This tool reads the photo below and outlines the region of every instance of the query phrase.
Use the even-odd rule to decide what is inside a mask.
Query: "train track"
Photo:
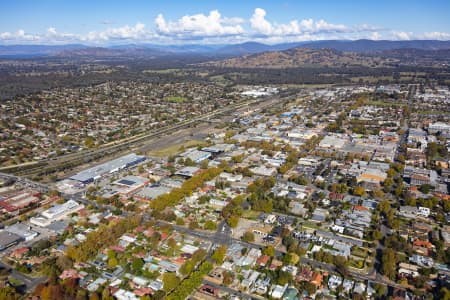
[[[2,172],[15,174],[15,175],[28,177],[53,174],[53,173],[69,169],[98,160],[102,158],[112,156],[123,152],[133,147],[138,147],[147,143],[166,134],[170,134],[179,130],[193,126],[198,123],[209,121],[210,119],[219,117],[233,113],[240,109],[253,105],[258,105],[258,109],[262,109],[281,99],[276,97],[265,100],[253,100],[237,103],[214,111],[202,116],[180,122],[176,124],[156,130],[147,134],[134,136],[100,148],[91,150],[86,150],[75,153],[66,154],[56,158],[40,160],[33,164],[21,165],[13,166],[1,169]]]

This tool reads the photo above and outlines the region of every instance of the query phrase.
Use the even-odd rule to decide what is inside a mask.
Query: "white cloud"
[[[256,8],[250,20],[251,25],[252,29],[253,29],[259,33],[265,35],[272,35],[273,31],[272,24],[265,19],[266,14],[265,10],[260,8]]]
[[[88,41],[92,42],[99,41],[124,40],[144,40],[151,37],[151,33],[145,29],[145,24],[139,22],[134,26],[130,26],[126,25],[121,27],[115,28],[109,28],[103,31],[92,31],[80,36],[80,41]]]
[[[166,44],[182,44],[188,41],[194,41],[198,43],[241,43],[247,41],[256,41],[266,43],[276,43],[331,39],[357,39],[366,38],[375,40],[386,39],[400,40],[423,39],[429,39],[450,40],[450,34],[445,32],[427,32],[419,34],[413,32],[387,29],[367,24],[353,25],[335,24],[323,19],[315,20],[311,18],[295,19],[281,23],[269,20],[267,13],[263,8],[255,8],[252,15],[247,19],[231,16],[222,16],[218,10],[213,10],[206,14],[201,13],[192,15],[186,15],[174,20],[166,20],[162,14],[157,15],[154,21],[154,25],[149,28],[141,21],[132,26],[128,25],[112,27],[112,21],[103,21],[100,29],[82,33],[59,32],[53,25],[41,34],[32,34],[20,29],[14,32],[0,32],[0,43],[31,43],[35,42],[48,44],[78,42],[89,44],[116,44],[125,41],[136,42],[148,42]]]
[[[344,32],[349,31],[349,28],[347,26],[338,24],[333,24],[329,23],[322,19],[315,23],[315,27],[316,31],[321,32]]]
[[[305,19],[301,20],[300,24],[305,31],[309,32],[313,31],[314,27],[314,23],[313,19],[309,18],[311,19]]]
[[[421,38],[425,39],[442,40],[450,40],[450,33],[444,32],[426,32],[420,36]]]
[[[293,20],[287,23],[283,24],[272,23],[266,19],[266,11],[261,8],[256,8],[250,20],[251,27],[257,35],[274,36],[303,36],[307,33],[309,34],[332,33],[340,32],[343,33],[352,31],[352,29],[344,25],[330,23],[322,19],[318,21],[314,21],[313,19]]]
[[[381,36],[379,32],[372,32],[371,36],[370,34],[370,39],[375,40],[380,40],[381,38]]]
[[[394,39],[401,40],[410,40],[412,36],[412,32],[398,31],[393,31],[392,34],[394,38]]]
[[[40,36],[27,33],[22,29],[20,29],[15,32],[6,32],[0,33],[0,40],[19,42],[23,41],[26,42],[38,41],[40,40]]]
[[[163,15],[161,13],[156,17],[155,22],[158,33],[165,35],[172,35],[182,37],[190,37],[188,36],[197,37],[220,36],[240,35],[244,33],[244,30],[240,24],[242,20],[237,18],[222,18],[222,17],[218,10],[213,10],[207,15],[202,14],[190,15],[186,15],[175,21],[166,21]]]

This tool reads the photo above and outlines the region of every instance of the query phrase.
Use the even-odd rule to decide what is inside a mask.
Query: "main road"
[[[0,262],[0,269],[5,269],[10,271],[10,276],[18,280],[24,284],[26,288],[26,292],[30,292],[34,290],[38,284],[47,282],[47,277],[31,277],[24,274],[12,268],[8,265],[2,262]]]

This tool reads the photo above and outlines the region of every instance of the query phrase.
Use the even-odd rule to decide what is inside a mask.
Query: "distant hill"
[[[204,63],[201,65],[230,68],[295,68],[309,66],[324,66],[331,67],[354,66],[366,66],[374,67],[386,65],[395,61],[391,59],[374,56],[370,56],[352,52],[343,52],[332,49],[316,49],[295,48],[282,51],[273,51],[256,54],[247,55],[223,60]]]
[[[25,56],[23,57],[36,56],[48,56],[55,55],[63,51],[77,49],[86,48],[87,46],[80,44],[70,44],[66,45],[0,45],[0,55],[5,57],[10,56],[18,57]]]
[[[319,41],[303,43],[297,46],[300,47],[314,49],[328,48],[343,51],[356,52],[363,53],[378,52],[397,49],[410,49],[431,50],[450,49],[450,41],[426,40],[393,41],[385,40],[376,40],[378,41],[362,39],[360,40],[351,41],[345,40],[337,40]]]
[[[424,40],[398,41],[394,41],[382,40],[378,41],[361,39],[353,41],[347,40],[331,40],[307,42],[285,43],[270,45],[254,42],[249,42],[240,44],[228,45],[221,48],[217,49],[217,53],[238,56],[246,54],[253,54],[271,51],[280,51],[295,48],[322,49],[331,49],[348,52],[367,53],[381,52],[386,50],[403,49],[437,50],[444,49],[450,49],[450,41]]]
[[[81,49],[65,50],[60,52],[55,55],[61,57],[88,57],[97,58],[120,57],[146,57],[167,55],[167,52],[162,51],[155,49],[141,47],[116,48],[90,47],[80,48]]]
[[[434,50],[441,50],[450,49],[450,41],[424,40],[400,41],[392,41],[382,40],[378,41],[370,40],[325,40],[323,41],[314,41],[290,43],[284,43],[271,45],[255,42],[248,42],[239,44],[221,45],[204,45],[200,44],[178,45],[134,44],[129,44],[100,47],[93,47],[80,44],[60,45],[0,45],[0,57],[16,57],[57,56],[88,56],[92,54],[96,57],[106,56],[104,57],[130,56],[162,56],[190,54],[197,54],[212,57],[232,57],[250,54],[256,54],[271,51],[282,51],[294,48],[321,49],[331,49],[343,52],[370,53],[378,53],[386,51],[401,49]]]
[[[223,47],[216,50],[216,52],[220,54],[235,55],[251,54],[277,50],[284,50],[282,49],[277,49],[276,46],[267,45],[262,43],[252,42],[247,42],[245,43],[239,44],[227,45]]]

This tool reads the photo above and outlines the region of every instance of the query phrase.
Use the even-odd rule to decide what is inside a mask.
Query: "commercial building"
[[[19,243],[24,240],[21,236],[17,235],[17,234],[6,231],[0,231],[0,251],[2,251]]]
[[[161,195],[168,193],[172,190],[171,188],[164,186],[153,186],[149,187],[145,187],[136,194],[134,195],[137,197],[144,199],[151,200],[149,199],[154,199]]]
[[[179,155],[185,159],[189,159],[194,162],[197,163],[199,163],[206,159],[210,158],[211,157],[211,153],[210,152],[202,151],[195,149],[191,149]]]
[[[436,122],[431,124],[430,124],[428,128],[428,132],[432,134],[439,132],[446,134],[449,134],[450,132],[450,124],[442,122]]]
[[[39,193],[30,191],[23,191],[16,194],[10,196],[0,201],[0,209],[4,212],[10,214],[15,214],[19,212],[19,210],[28,206],[33,203],[39,203]]]
[[[137,192],[143,188],[149,183],[148,179],[143,177],[130,175],[125,177],[124,177],[114,182],[113,183],[113,190],[114,194],[117,193],[128,197]]]
[[[324,137],[319,144],[319,147],[322,148],[331,149],[329,148],[338,149],[342,149],[349,141],[343,138],[338,137],[329,135],[328,135]]]
[[[181,169],[176,172],[175,175],[177,175],[185,177],[190,178],[199,173],[201,170],[200,168],[191,166],[189,166]]]
[[[5,231],[18,235],[26,241],[30,241],[34,239],[34,238],[38,236],[38,232],[31,230],[31,227],[26,225],[22,223],[16,223],[12,225],[6,228],[5,227]]]
[[[80,204],[72,200],[70,200],[63,204],[59,204],[55,205],[49,209],[41,213],[41,216],[31,218],[30,223],[38,226],[45,227],[51,224],[52,222],[60,220],[75,212],[76,212],[84,208],[84,205]]]
[[[70,179],[78,181],[84,184],[90,183],[98,179],[107,174],[118,172],[120,170],[130,167],[146,160],[146,157],[137,155],[134,153],[129,154],[97,166],[91,168],[78,173],[70,178]]]

